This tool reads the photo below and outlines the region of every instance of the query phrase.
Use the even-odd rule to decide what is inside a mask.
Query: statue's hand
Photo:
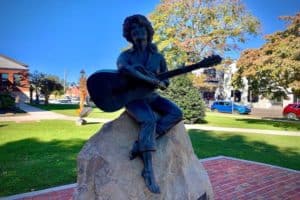
[[[165,82],[161,81],[158,80],[157,87],[162,90],[165,90],[167,88],[167,84]]]

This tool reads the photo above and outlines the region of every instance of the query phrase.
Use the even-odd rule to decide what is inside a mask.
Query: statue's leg
[[[144,168],[142,172],[142,175],[145,181],[145,183],[149,190],[154,193],[160,193],[159,187],[156,183],[152,164],[152,151],[155,151],[155,137],[156,117],[154,113],[148,103],[144,100],[138,100],[131,103],[126,106],[127,111],[140,125],[140,131],[137,142],[135,142],[131,151],[131,160],[137,155],[141,155],[144,164]]]
[[[156,138],[158,138],[162,136],[166,133],[175,125],[182,120],[183,116],[182,112],[178,106],[169,100],[165,98],[158,96],[152,101],[151,101],[150,105],[154,110],[160,114],[160,117],[156,124]]]
[[[130,116],[132,116],[140,125],[140,132],[138,138],[138,139],[133,145],[132,149],[130,153],[130,159],[133,159],[141,154],[139,153],[143,151],[155,150],[155,133],[156,121],[156,117],[154,113],[149,105],[146,100],[136,100],[126,105],[126,110]]]
[[[154,193],[160,193],[160,189],[156,182],[153,169],[152,158],[152,152],[150,151],[146,151],[142,153],[142,157],[144,164],[144,168],[142,172],[142,175],[145,181],[145,183],[149,190]]]
[[[135,141],[130,152],[130,160],[132,160],[136,158],[137,156],[141,156],[141,152],[139,150],[139,142],[137,141]]]

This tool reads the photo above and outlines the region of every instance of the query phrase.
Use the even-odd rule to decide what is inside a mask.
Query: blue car
[[[235,103],[232,103],[232,101],[215,101],[211,106],[211,110],[214,111],[229,113],[236,113],[243,114],[247,114],[251,112],[251,108],[247,106]]]

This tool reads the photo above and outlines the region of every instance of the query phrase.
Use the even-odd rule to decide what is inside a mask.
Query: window
[[[296,104],[295,107],[295,108],[300,109],[300,104]]]
[[[4,73],[0,74],[0,80],[1,82],[0,83],[2,88],[4,88],[8,86],[8,74],[7,73]]]
[[[20,74],[13,74],[13,80],[14,86],[21,86],[22,75]]]
[[[224,105],[227,106],[231,105],[231,103],[229,102],[224,102]]]

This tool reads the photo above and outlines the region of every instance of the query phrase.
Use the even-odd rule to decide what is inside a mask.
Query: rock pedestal
[[[157,140],[157,150],[153,154],[153,167],[157,182],[160,187],[161,194],[152,194],[147,188],[141,175],[143,164],[140,158],[129,160],[129,153],[134,142],[138,136],[139,127],[125,112],[117,119],[104,125],[99,132],[89,139],[80,152],[77,161],[78,168],[77,187],[74,194],[74,200],[159,200],[192,200],[213,199],[212,188],[207,174],[202,165],[194,154],[190,140],[187,134],[183,123],[181,122],[175,126],[164,136]]]

